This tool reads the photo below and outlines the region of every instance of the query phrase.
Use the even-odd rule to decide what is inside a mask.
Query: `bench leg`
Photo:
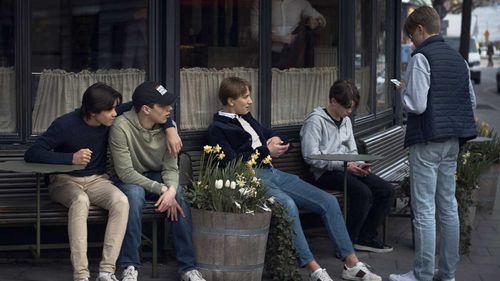
[[[157,219],[153,219],[152,226],[152,277],[154,278],[158,278],[158,261],[157,263],[158,257],[158,246],[157,223]]]
[[[40,198],[40,178],[41,176],[38,172],[36,175],[36,206],[37,210],[36,219],[36,251],[35,255],[36,259],[39,259],[41,255],[41,224],[40,203],[41,205]]]
[[[386,216],[386,217],[383,224],[383,242],[386,243],[387,239],[387,230],[388,220],[388,216]]]

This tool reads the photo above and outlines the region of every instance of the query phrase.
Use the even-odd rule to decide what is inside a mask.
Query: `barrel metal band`
[[[209,271],[218,272],[244,272],[262,270],[264,265],[264,263],[262,263],[254,265],[236,265],[232,266],[228,265],[213,265],[209,264],[197,263],[197,267],[200,269]]]
[[[228,229],[210,228],[201,226],[200,228],[199,226],[194,229],[193,230],[193,234],[202,233],[200,234],[217,235],[224,235],[245,236],[252,236],[265,235],[267,234],[269,230],[269,226],[263,227],[265,228],[255,229]]]

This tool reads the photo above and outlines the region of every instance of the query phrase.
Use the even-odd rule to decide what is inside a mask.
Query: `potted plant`
[[[230,161],[221,167],[220,162],[226,156],[219,145],[211,146],[206,145],[203,150],[200,161],[200,173],[192,179],[192,184],[185,192],[185,196],[191,207],[193,226],[193,241],[197,254],[197,264],[204,277],[208,280],[261,280],[265,260],[268,232],[272,235],[267,251],[275,255],[282,254],[283,250],[279,249],[277,241],[284,241],[283,237],[291,242],[291,224],[284,208],[274,202],[273,198],[268,198],[265,188],[253,169],[263,164],[269,164],[272,160],[270,156],[266,157],[261,163],[256,163],[259,156],[257,151],[247,162],[241,158]],[[298,277],[298,273],[295,262],[293,268],[281,266],[271,273],[273,277],[293,274],[294,269]],[[283,230],[269,230],[272,212],[274,226],[279,225]],[[291,253],[295,259],[295,253],[292,245]],[[292,278],[286,280],[298,280]]]
[[[472,229],[477,203],[478,190],[482,188],[481,175],[484,180],[484,173],[490,169],[494,164],[498,162],[500,151],[500,142],[496,134],[494,134],[487,124],[483,122],[477,122],[478,136],[485,136],[491,138],[481,142],[468,142],[462,147],[457,160],[456,185],[456,197],[458,205],[460,224],[460,254],[468,254],[470,250],[470,234]]]

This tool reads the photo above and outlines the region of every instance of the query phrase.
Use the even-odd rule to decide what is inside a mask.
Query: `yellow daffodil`
[[[261,162],[266,165],[270,163],[271,163],[272,159],[273,158],[269,155],[267,156],[266,156],[264,160]]]
[[[260,152],[257,150],[255,150],[255,155],[257,155],[257,157],[260,156]]]
[[[220,161],[221,160],[225,158],[225,156],[224,152],[221,152],[221,153],[217,155],[217,157]]]
[[[204,153],[205,153],[207,154],[212,152],[212,148],[213,150],[212,146],[206,145],[203,147]]]
[[[258,159],[258,155],[254,154],[252,154],[251,157],[252,160],[255,161]]]
[[[213,146],[214,151],[217,153],[221,152],[222,148],[217,144],[214,148]]]

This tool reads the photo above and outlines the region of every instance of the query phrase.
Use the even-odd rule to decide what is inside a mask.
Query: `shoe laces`
[[[133,266],[129,266],[123,271],[122,276],[122,281],[136,281],[137,279],[138,272],[137,271]]]
[[[202,275],[198,270],[194,269],[187,272],[185,274],[189,279],[191,281],[205,281],[205,279],[203,279]]]
[[[320,281],[332,281],[331,277],[329,275],[326,270],[327,269],[320,269],[319,272],[318,270],[314,276],[314,278]]]

